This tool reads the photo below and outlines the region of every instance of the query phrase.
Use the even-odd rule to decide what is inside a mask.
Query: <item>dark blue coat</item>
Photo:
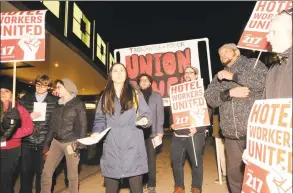
[[[137,127],[135,123],[143,117],[146,117],[149,121],[147,127],[149,127],[152,123],[150,110],[145,101],[143,95],[139,92],[138,96],[139,100],[138,115],[136,113],[136,108],[134,107],[131,109],[126,111],[122,114],[119,113],[121,108],[119,100],[115,97],[115,111],[114,115],[104,114],[101,109],[101,99],[99,102],[96,113],[95,118],[93,132],[100,132],[104,130],[109,127],[111,128],[104,141],[103,148],[103,152],[100,164],[103,176],[110,178],[118,179],[123,178],[140,175],[148,172],[148,167],[146,150],[143,131],[141,128]]]

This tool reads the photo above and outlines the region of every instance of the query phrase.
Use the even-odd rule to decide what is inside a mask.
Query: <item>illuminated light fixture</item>
[[[86,89],[83,88],[82,90],[84,91]]]
[[[85,104],[87,110],[88,109],[95,109],[96,108],[96,104],[88,103]]]
[[[59,64],[57,63],[54,64],[55,67],[59,67]]]

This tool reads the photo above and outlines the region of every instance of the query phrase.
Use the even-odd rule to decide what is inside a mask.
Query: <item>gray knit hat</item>
[[[64,84],[65,89],[70,93],[73,94],[77,95],[78,94],[78,90],[76,86],[71,80],[67,78],[62,78],[64,79],[61,79]]]
[[[218,53],[220,53],[220,50],[223,48],[231,49],[235,51],[239,51],[239,50],[235,44],[233,43],[228,43],[226,44],[225,44],[219,48]]]
[[[188,66],[184,69],[184,73],[183,74],[185,73],[186,69],[190,68],[194,70],[195,73],[198,74],[198,69],[194,66],[190,65]]]

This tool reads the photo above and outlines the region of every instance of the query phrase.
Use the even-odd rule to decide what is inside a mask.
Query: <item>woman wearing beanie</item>
[[[117,63],[112,65],[108,78],[108,83],[99,102],[95,118],[93,131],[95,132],[92,136],[96,137],[96,133],[100,133],[107,128],[111,127],[111,129],[107,135],[103,147],[103,154],[100,162],[102,173],[105,178],[106,193],[115,193],[119,192],[119,183],[124,179],[129,180],[130,188],[132,193],[143,193],[142,174],[147,173],[148,171],[148,166],[146,150],[143,131],[142,129],[147,128],[151,125],[151,113],[146,103],[142,94],[130,84],[124,64]]]
[[[12,108],[12,102],[11,104],[13,94],[12,93],[12,79],[8,78],[2,80],[0,85],[1,91],[1,123],[0,127],[1,133],[0,161],[1,165],[1,179],[0,192],[11,193],[13,192],[13,187],[12,180],[13,174],[17,166],[18,162],[21,152],[21,139],[26,136],[32,134],[33,130],[33,124],[30,115],[26,109],[22,106],[16,102],[15,108]]]
[[[87,127],[87,121],[85,103],[75,96],[79,93],[75,84],[71,80],[67,79],[56,80],[56,90],[57,94],[60,98],[57,106],[53,111],[50,123],[50,131],[45,141],[44,150],[44,154],[47,155],[46,160],[42,174],[41,185],[41,193],[51,193],[52,176],[56,168],[64,156],[66,157],[67,174],[69,182],[69,186],[68,191],[71,193],[78,193],[78,166],[80,158],[79,155],[79,149],[82,147],[77,145],[77,139],[86,137]]]

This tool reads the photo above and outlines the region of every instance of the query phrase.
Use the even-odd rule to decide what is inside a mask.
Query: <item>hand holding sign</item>
[[[39,112],[32,112],[30,115],[31,119],[33,120],[40,117],[41,115],[41,113]]]
[[[195,128],[190,128],[190,132],[189,136],[193,136],[196,132],[197,134],[197,129]]]
[[[23,51],[24,53],[24,60],[27,61],[31,61],[35,60],[37,51],[38,51],[41,43],[36,37],[29,33],[28,33],[19,40],[18,44]]]

